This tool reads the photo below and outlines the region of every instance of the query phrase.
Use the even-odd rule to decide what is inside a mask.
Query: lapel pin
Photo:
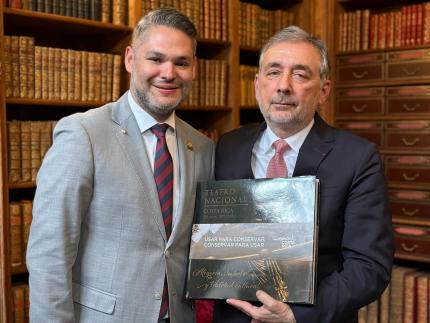
[[[188,150],[193,151],[193,143],[191,141],[187,141],[186,146]]]
[[[122,134],[126,135],[127,134],[127,130],[122,128],[121,131]]]

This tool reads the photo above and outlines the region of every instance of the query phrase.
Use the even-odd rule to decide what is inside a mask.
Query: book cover
[[[231,297],[246,300],[256,300],[256,290],[264,290],[273,297],[284,302],[309,304],[313,304],[315,295],[315,280],[318,228],[318,180],[312,176],[304,177],[250,180],[214,181],[198,183],[196,196],[195,219],[192,232],[187,288],[187,297],[193,299],[223,299]]]

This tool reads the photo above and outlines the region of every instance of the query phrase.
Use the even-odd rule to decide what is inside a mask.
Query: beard
[[[306,120],[309,118],[309,114],[305,107],[301,106],[295,99],[284,97],[286,96],[280,97],[279,96],[271,100],[265,107],[263,103],[259,102],[260,110],[263,116],[267,123],[273,125],[278,128],[287,131],[292,131],[294,132],[303,128],[308,124],[309,120]],[[276,104],[287,104],[287,106],[283,108],[278,108],[279,112],[277,109]]]
[[[169,103],[162,103],[157,100],[157,98],[152,95],[149,90],[145,89],[139,89],[135,86],[133,86],[133,91],[138,102],[140,106],[152,115],[167,116],[171,114],[182,101],[188,96],[190,89],[190,85],[180,84],[181,94],[178,99]]]

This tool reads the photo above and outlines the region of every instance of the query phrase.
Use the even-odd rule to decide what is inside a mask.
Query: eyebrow
[[[313,75],[313,73],[311,69],[308,65],[298,64],[297,64],[292,67],[292,71],[302,70],[310,74],[311,75]],[[278,62],[270,62],[265,67],[264,65],[263,70],[266,71],[271,68],[282,68],[282,64]]]
[[[166,56],[166,55],[160,52],[156,51],[148,51],[146,55],[146,57],[154,56],[159,57],[164,59]],[[192,61],[193,57],[187,56],[179,56],[174,58],[175,62],[176,60],[183,61]]]

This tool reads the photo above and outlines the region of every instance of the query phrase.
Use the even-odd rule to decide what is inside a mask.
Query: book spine
[[[21,181],[21,126],[19,121],[9,121],[7,124],[9,158],[9,181],[12,183],[16,183]]]
[[[14,323],[24,323],[25,321],[25,294],[24,290],[22,286],[16,286],[12,287],[12,295],[13,309]]]
[[[35,181],[36,179],[37,173],[41,165],[40,150],[41,123],[36,121],[31,121],[30,124],[30,128],[31,136],[30,134],[31,150],[30,152],[31,156],[31,181]]]
[[[23,264],[22,253],[23,248],[22,247],[22,216],[21,211],[20,204],[16,202],[10,202],[9,205],[10,222],[11,256],[11,266],[14,267],[20,266]]]
[[[54,99],[56,100],[60,100],[61,98],[61,49],[59,48],[55,48],[54,51]]]
[[[48,50],[48,99],[50,100],[54,100],[55,98],[55,50],[53,47],[49,47]]]
[[[26,251],[28,242],[30,226],[32,221],[32,201],[28,200],[24,200],[20,202],[22,214],[23,228],[23,259],[25,260]]]
[[[49,97],[49,48],[47,47],[41,47],[42,55],[42,64],[41,83],[41,87],[42,99],[47,100]]]
[[[108,102],[113,100],[112,96],[113,76],[113,64],[114,56],[111,54],[107,54],[107,61],[105,74],[106,82],[106,95],[105,100]]]
[[[75,51],[68,48],[67,53],[68,51],[67,76],[67,100],[72,101],[74,97],[74,88],[75,68]]]
[[[81,100],[85,102],[86,101],[88,101],[88,52],[86,51],[82,51],[81,56],[81,61],[82,59],[81,66]]]
[[[32,37],[28,37],[27,40],[27,53],[26,51],[27,59],[27,97],[31,99],[34,98],[35,94],[35,43],[35,39]]]
[[[60,96],[62,101],[66,101],[67,100],[68,90],[67,92],[68,86],[68,53],[67,49],[61,49],[61,92]]]
[[[44,121],[46,122],[42,122],[41,128],[40,141],[40,160],[43,161],[43,159],[46,153],[52,144],[52,133],[53,125],[52,127],[53,122],[51,121]]]
[[[94,100],[97,101],[101,101],[101,85],[102,81],[101,70],[101,53],[94,53]]]
[[[13,92],[12,83],[12,69],[11,48],[11,37],[9,36],[4,36],[4,63],[5,75],[4,80],[5,96],[6,98],[11,97],[12,97]]]
[[[74,75],[73,96],[73,100],[77,101],[81,101],[82,99],[81,89],[82,83],[82,52],[80,51],[75,51],[74,54],[75,54]]]
[[[16,97],[14,98],[20,97],[20,47],[19,43],[20,41],[18,36],[11,36],[11,44],[10,48],[11,56],[10,55],[11,59],[12,90],[12,97]]]
[[[120,85],[121,65],[121,56],[119,55],[114,55],[113,64],[113,76],[112,95],[112,100],[116,100],[119,98],[120,94]]]
[[[111,22],[110,14],[111,12],[111,5],[110,0],[101,0],[101,21],[107,23]]]
[[[94,101],[95,99],[95,94],[96,83],[95,85],[96,77],[95,73],[96,71],[96,60],[95,56],[96,56],[94,52],[89,52],[88,55],[88,100],[90,101]]]
[[[30,121],[22,121],[21,124],[21,176],[23,182],[27,182],[31,181],[31,130]]]

